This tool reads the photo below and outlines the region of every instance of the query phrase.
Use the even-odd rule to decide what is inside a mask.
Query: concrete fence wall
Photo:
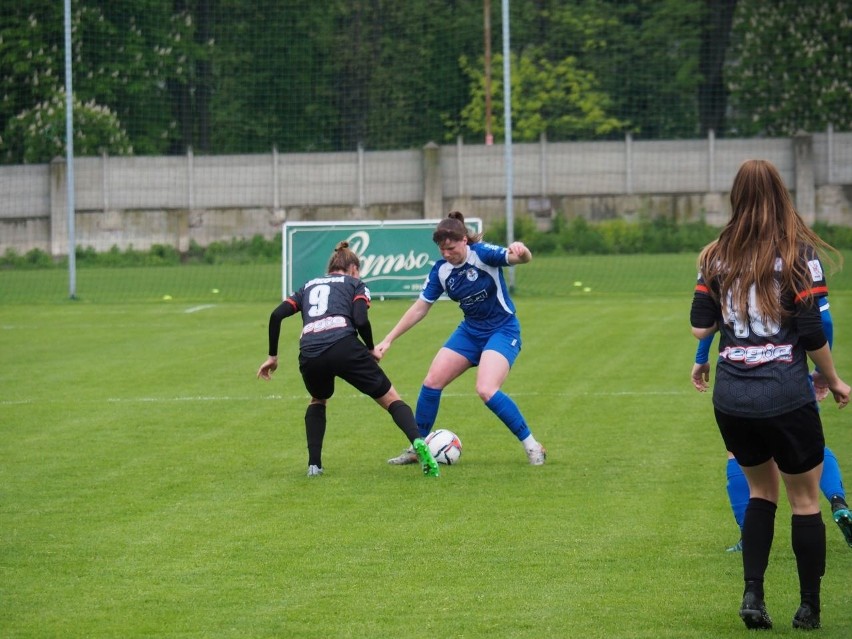
[[[75,159],[75,237],[77,245],[104,251],[112,247],[146,249],[155,244],[167,244],[186,251],[192,241],[200,244],[258,235],[273,238],[283,221],[436,218],[456,208],[487,223],[505,218],[505,148],[501,145],[470,145],[459,143],[452,145],[427,144],[421,150],[320,153],[160,157],[88,157]],[[714,139],[674,141],[637,141],[628,136],[622,141],[569,143],[526,143],[513,145],[513,210],[517,216],[530,215],[545,229],[556,215],[592,220],[666,216],[682,221],[704,218],[711,224],[722,224],[730,213],[726,193],[742,160],[763,157],[777,165],[805,220],[852,226],[852,133],[829,132],[776,139]],[[50,164],[0,167],[0,253],[10,249],[22,254],[36,248],[61,256],[68,250],[67,167],[61,158]]]

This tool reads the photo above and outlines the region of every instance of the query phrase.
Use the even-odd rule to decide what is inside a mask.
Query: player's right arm
[[[278,368],[278,345],[280,334],[280,326],[282,321],[286,318],[294,314],[298,311],[298,307],[292,298],[288,298],[272,311],[269,321],[268,330],[269,347],[268,348],[268,356],[258,370],[257,377],[262,379],[271,380],[271,374]]]

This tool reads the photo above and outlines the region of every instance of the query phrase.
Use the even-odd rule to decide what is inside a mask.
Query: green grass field
[[[505,389],[518,403],[549,453],[545,467],[530,467],[520,445],[476,397],[470,372],[446,390],[437,426],[456,430],[465,445],[461,461],[436,479],[423,478],[417,468],[386,465],[407,443],[380,408],[342,383],[329,407],[323,477],[307,479],[303,416],[307,400],[295,363],[299,322],[293,317],[282,328],[281,367],[269,383],[254,378],[266,354],[266,321],[280,294],[278,267],[192,267],[79,271],[79,301],[67,300],[67,274],[58,271],[0,272],[0,637],[223,637],[227,638],[446,637],[722,638],[748,635],[737,615],[741,592],[741,557],[724,551],[738,537],[725,492],[725,452],[713,420],[710,394],[696,394],[688,379],[695,347],[688,321],[695,256],[541,258],[515,272],[525,346]],[[440,302],[425,322],[397,341],[382,365],[412,406],[431,357],[460,319],[456,305]],[[828,545],[821,638],[847,638],[852,631],[852,556],[822,501]],[[781,502],[767,583],[767,604],[779,636],[796,636],[789,624],[799,599],[789,532],[789,506]],[[837,368],[852,380],[852,267],[830,279]],[[825,434],[852,485],[852,412],[824,404]],[[376,337],[382,338],[409,303],[398,300],[375,303],[370,313]]]

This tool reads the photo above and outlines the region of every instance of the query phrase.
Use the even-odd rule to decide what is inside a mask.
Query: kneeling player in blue
[[[442,258],[435,263],[424,284],[420,295],[375,350],[379,357],[384,356],[394,340],[423,319],[438,299],[444,294],[458,303],[465,317],[434,358],[422,386],[416,408],[415,416],[421,437],[426,437],[436,421],[442,390],[471,367],[477,367],[476,391],[486,407],[496,415],[522,444],[531,465],[543,465],[547,452],[532,434],[526,421],[515,402],[501,389],[521,348],[520,326],[503,275],[503,267],[528,263],[532,258],[530,250],[521,242],[514,242],[506,248],[482,242],[481,235],[469,231],[460,212],[453,212],[440,221],[433,235],[433,240],[440,250]],[[409,448],[400,455],[387,461],[392,464],[407,464],[416,462],[414,451]]]
[[[269,345],[268,356],[257,372],[257,377],[268,381],[278,366],[278,347],[281,321],[301,311],[303,323],[300,339],[299,367],[305,387],[312,397],[305,414],[305,427],[308,451],[308,476],[323,475],[322,449],[326,426],[326,404],[334,392],[335,379],[339,377],[375,401],[390,414],[394,422],[408,438],[417,461],[427,476],[439,476],[438,465],[419,431],[410,406],[403,401],[378,363],[375,353],[371,325],[368,318],[370,292],[360,278],[360,259],[344,241],[338,244],[329,261],[326,274],[310,280],[273,310],[270,316],[268,330]]]

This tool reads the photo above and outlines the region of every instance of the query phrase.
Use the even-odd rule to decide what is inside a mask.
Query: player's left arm
[[[522,242],[518,241],[511,243],[507,248],[507,261],[509,265],[523,264],[531,262],[532,254],[529,248]]]
[[[368,349],[368,350],[373,351],[375,347],[371,325],[368,315],[368,301],[363,297],[359,297],[355,299],[353,306],[353,323],[360,337]]]
[[[829,303],[827,295],[815,299],[820,309],[820,315],[823,329],[829,348],[833,347],[833,321],[831,316]],[[817,401],[821,401],[827,397],[829,393],[829,385],[824,375],[820,371],[816,366],[811,376]]]

